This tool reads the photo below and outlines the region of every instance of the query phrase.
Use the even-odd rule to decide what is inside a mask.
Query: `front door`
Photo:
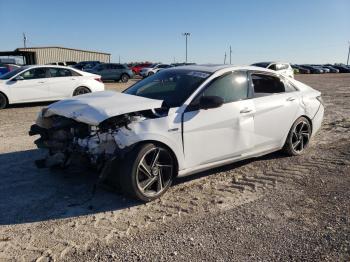
[[[248,152],[254,145],[254,124],[253,115],[255,111],[253,101],[248,98],[248,80],[246,72],[230,72],[212,81],[198,97],[193,100],[191,104],[188,108],[195,108],[184,113],[183,118],[183,138],[185,161],[186,168],[189,168],[207,164],[222,160],[226,160],[241,156]],[[224,104],[220,107],[206,110],[202,109],[196,109],[196,106],[201,96],[218,96],[224,98]]]
[[[14,81],[9,81],[8,84],[11,89],[11,95],[14,101],[19,102],[28,102],[43,101],[48,100],[49,94],[48,72],[47,68],[34,68],[24,72],[17,77],[18,80]]]

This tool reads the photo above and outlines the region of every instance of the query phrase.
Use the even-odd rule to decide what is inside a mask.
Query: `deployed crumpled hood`
[[[151,99],[138,96],[115,92],[113,91],[102,91],[78,96],[60,101],[52,104],[44,111],[43,116],[48,117],[54,115],[58,115],[73,119],[77,121],[93,125],[97,125],[108,118],[128,113],[151,109],[160,108],[163,101],[159,100]]]

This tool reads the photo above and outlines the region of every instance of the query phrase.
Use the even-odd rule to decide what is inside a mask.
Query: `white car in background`
[[[173,66],[166,64],[153,64],[149,66],[141,69],[140,71],[140,75],[143,77],[146,77],[154,74],[162,70]]]
[[[277,62],[258,62],[260,63],[255,63],[251,65],[264,68],[276,71],[289,77],[294,78],[294,71],[290,64],[291,63]]]
[[[168,189],[174,178],[194,173],[240,160],[259,156],[283,149],[287,155],[298,155],[303,153],[310,140],[321,126],[324,110],[320,92],[300,82],[271,70],[254,67],[242,67],[206,65],[207,66],[182,66],[164,70],[137,83],[120,93],[109,91],[83,95],[54,103],[43,109],[39,115],[36,124],[31,127],[29,135],[42,135],[35,142],[39,148],[49,149],[47,157],[36,162],[38,167],[67,166],[74,161],[76,154],[81,154],[93,165],[97,166],[101,172],[99,177],[116,183],[127,194],[143,201],[149,201],[159,197]]]
[[[0,77],[0,110],[10,104],[34,102],[47,101],[54,101],[59,100],[77,95],[104,90],[104,86],[99,75],[83,72],[69,67],[46,65],[38,65],[33,66],[25,66],[21,67],[1,76]]]

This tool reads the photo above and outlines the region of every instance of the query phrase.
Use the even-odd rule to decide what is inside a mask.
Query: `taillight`
[[[102,83],[102,82],[101,78],[96,78],[93,80],[95,80]]]

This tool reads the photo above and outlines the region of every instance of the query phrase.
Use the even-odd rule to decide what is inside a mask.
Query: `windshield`
[[[25,70],[26,68],[21,67],[19,68],[18,68],[5,74],[0,76],[1,81],[2,80],[6,80],[11,78],[17,74]]]
[[[190,70],[178,69],[165,70],[146,78],[140,81],[126,90],[125,89],[124,93],[153,99],[163,100],[165,106],[170,107],[177,107],[181,106],[192,93],[208,78],[210,74],[206,72],[194,71]]]

